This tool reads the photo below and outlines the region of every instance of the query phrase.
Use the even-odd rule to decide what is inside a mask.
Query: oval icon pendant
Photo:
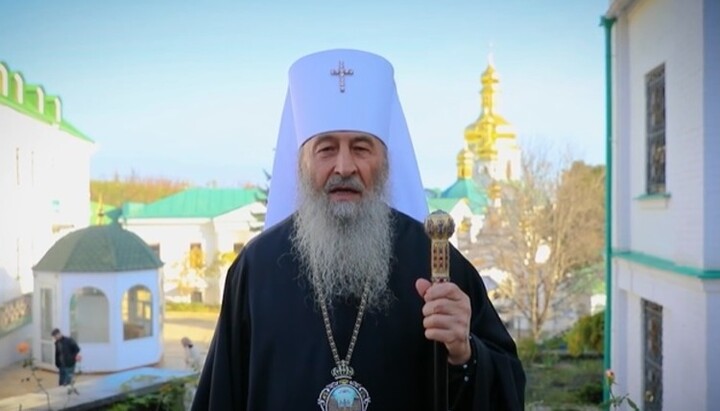
[[[327,385],[322,391],[318,399],[318,403],[322,411],[367,411],[370,401],[370,397],[368,391],[360,384],[350,379],[339,379]]]

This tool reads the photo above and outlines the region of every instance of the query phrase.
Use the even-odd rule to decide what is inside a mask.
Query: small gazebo
[[[81,347],[83,372],[111,372],[159,363],[163,353],[162,321],[163,305],[160,270],[163,264],[152,249],[137,235],[124,229],[116,221],[108,225],[93,226],[72,232],[57,241],[47,252],[34,268],[33,323],[33,347],[38,366],[54,370],[54,341],[50,333],[55,327],[75,339]]]

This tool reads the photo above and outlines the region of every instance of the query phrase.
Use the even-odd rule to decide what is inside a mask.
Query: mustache
[[[358,176],[348,176],[346,177],[338,175],[332,175],[325,184],[324,189],[324,193],[329,193],[335,190],[352,190],[361,193],[365,192],[365,186],[362,182]]]

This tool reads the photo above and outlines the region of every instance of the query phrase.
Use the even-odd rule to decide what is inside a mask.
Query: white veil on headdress
[[[265,228],[269,228],[294,213],[297,207],[298,187],[298,157],[300,147],[309,139],[318,134],[331,131],[357,131],[374,135],[386,145],[389,159],[388,201],[391,206],[421,222],[427,214],[427,203],[407,125],[398,96],[394,78],[394,69],[387,60],[377,55],[363,51],[338,49],[311,54],[296,61],[289,70],[289,84],[281,121],[269,191]]]

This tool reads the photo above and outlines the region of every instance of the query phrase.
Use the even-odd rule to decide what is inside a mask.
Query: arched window
[[[80,343],[105,343],[109,342],[109,304],[106,295],[99,289],[92,287],[84,287],[75,291],[70,301],[70,327],[71,337]]]
[[[8,71],[5,65],[1,63],[0,64],[0,95],[5,96],[9,95],[8,94]]]
[[[124,340],[129,340],[153,336],[153,329],[152,324],[153,320],[152,301],[152,295],[149,289],[144,286],[139,285],[131,288],[125,292],[122,303],[123,332]]]

